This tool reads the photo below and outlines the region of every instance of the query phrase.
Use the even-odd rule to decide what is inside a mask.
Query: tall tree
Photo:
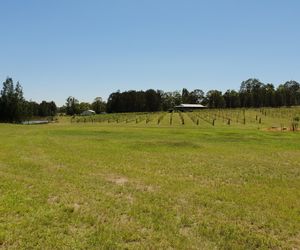
[[[203,91],[199,89],[196,89],[192,91],[189,94],[189,103],[194,104],[198,104],[202,102],[204,98],[204,93]]]
[[[259,81],[260,80],[253,78],[251,78],[241,83],[240,92],[240,96],[241,106],[244,107],[259,107],[263,106],[263,96],[264,84]]]
[[[225,106],[225,101],[221,91],[215,90],[209,90],[206,95],[207,103],[210,108],[224,108]]]
[[[80,113],[79,102],[77,99],[71,96],[67,98],[66,103],[66,114],[69,115],[79,114]]]
[[[153,112],[156,111],[160,110],[161,106],[161,98],[159,93],[152,89],[150,89],[145,92],[146,103],[147,111]]]
[[[23,97],[23,93],[22,88],[19,82],[18,81],[15,87],[12,78],[7,78],[3,84],[3,87],[1,91],[0,106],[0,120],[6,122],[20,122],[26,115],[26,109],[25,100]]]
[[[190,103],[189,92],[186,88],[183,88],[182,91],[182,103]]]
[[[267,84],[265,85],[264,86],[264,106],[267,107],[274,107],[276,106],[275,97],[275,89],[273,84]]]
[[[293,80],[289,81],[287,81],[283,86],[285,90],[286,105],[289,106],[295,105],[299,105],[300,103],[300,94],[299,96],[300,85],[299,83]]]
[[[240,98],[239,93],[234,90],[228,90],[224,93],[223,98],[224,96],[225,106],[228,108],[235,108],[240,107]]]
[[[39,111],[38,115],[41,116],[45,117],[48,116],[55,116],[57,113],[57,108],[56,104],[52,101],[50,102],[42,101],[39,105]]]
[[[105,112],[106,108],[106,106],[105,102],[103,102],[101,97],[96,97],[93,102],[92,105],[91,104],[93,110],[98,114],[103,113],[101,112]]]
[[[90,110],[91,108],[91,104],[86,102],[80,102],[79,105],[79,113],[81,113],[87,110]]]

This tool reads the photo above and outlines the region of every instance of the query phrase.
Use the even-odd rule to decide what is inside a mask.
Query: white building
[[[200,104],[181,104],[174,107],[175,110],[186,111],[198,109],[202,109],[207,108],[207,107]]]
[[[97,113],[95,111],[91,110],[85,110],[87,111],[84,111],[80,114],[83,116],[87,116],[94,115]]]

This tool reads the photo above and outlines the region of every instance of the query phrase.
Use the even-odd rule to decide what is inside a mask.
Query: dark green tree
[[[91,106],[92,107],[92,111],[93,110],[98,114],[103,113],[101,112],[105,112],[106,108],[106,103],[103,101],[101,97],[96,97],[93,102]]]
[[[68,115],[72,115],[79,114],[80,112],[79,101],[75,98],[71,96],[67,98],[66,103],[66,114]]]
[[[1,91],[0,104],[0,120],[6,122],[20,122],[26,115],[26,105],[25,100],[23,97],[23,93],[22,88],[19,82],[18,81],[15,87],[12,78],[7,78],[5,82],[3,83],[3,87]]]
[[[206,95],[207,103],[210,108],[224,108],[225,106],[225,101],[221,91],[215,90],[209,90]]]
[[[204,98],[204,96],[205,96],[203,91],[199,89],[196,89],[192,91],[189,94],[189,103],[193,104],[197,104],[202,103],[202,102]]]
[[[182,91],[182,103],[190,103],[189,92],[186,88],[183,88]]]
[[[236,108],[240,107],[240,98],[239,93],[234,90],[228,90],[224,93],[223,98],[224,96],[225,106],[228,108]]]

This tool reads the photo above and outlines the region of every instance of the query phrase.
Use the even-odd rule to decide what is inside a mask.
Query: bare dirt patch
[[[124,185],[129,181],[128,178],[121,176],[111,176],[107,178],[107,180],[117,185],[123,186]]]
[[[49,204],[53,205],[54,204],[58,204],[60,202],[60,198],[57,196],[50,196],[47,201]]]
[[[183,227],[179,229],[179,233],[184,236],[187,237],[191,234],[191,228],[189,227]]]

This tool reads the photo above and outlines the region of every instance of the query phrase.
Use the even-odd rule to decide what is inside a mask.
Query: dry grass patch
[[[121,176],[110,176],[106,178],[108,181],[120,186],[126,185],[125,184],[129,181],[127,177]]]

